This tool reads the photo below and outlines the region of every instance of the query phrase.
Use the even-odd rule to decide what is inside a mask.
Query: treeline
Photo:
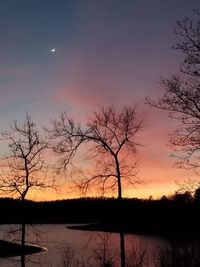
[[[11,223],[20,223],[24,221],[29,224],[58,223],[72,224],[75,223],[86,223],[87,225],[81,227],[81,229],[90,230],[99,230],[115,232],[119,231],[119,221],[123,222],[124,232],[130,233],[167,235],[172,234],[193,234],[198,235],[200,222],[200,198],[190,197],[187,192],[183,194],[175,194],[172,198],[163,197],[159,200],[154,200],[150,199],[146,200],[138,199],[124,199],[122,202],[122,214],[119,213],[119,204],[117,199],[111,198],[85,198],[77,199],[42,202],[27,201],[22,205],[21,201],[8,198],[0,198],[0,208],[1,212],[0,223],[4,224]],[[119,220],[119,215],[121,219]]]

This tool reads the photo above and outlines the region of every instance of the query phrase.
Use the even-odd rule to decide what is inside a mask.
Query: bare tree
[[[165,90],[164,95],[157,101],[147,99],[147,101],[151,106],[168,111],[171,118],[178,119],[179,125],[175,131],[171,135],[171,141],[177,151],[182,152],[178,155],[181,155],[180,160],[181,165],[187,168],[195,168],[200,167],[200,89],[200,13],[195,10],[195,19],[191,18],[186,18],[176,23],[175,33],[181,40],[173,49],[179,50],[183,53],[184,57],[180,67],[180,73],[181,77],[173,76],[169,79],[163,78],[161,83]]]
[[[136,163],[132,164],[126,160],[127,153],[132,154],[136,152],[136,138],[138,133],[142,126],[142,120],[137,119],[137,106],[131,107],[125,106],[120,111],[111,106],[101,108],[98,112],[94,112],[92,117],[91,117],[83,128],[80,124],[75,124],[75,122],[64,113],[60,115],[59,119],[52,121],[51,138],[55,139],[54,150],[61,155],[61,166],[65,167],[71,162],[77,151],[82,144],[88,145],[88,155],[90,159],[94,159],[96,167],[95,171],[95,175],[89,176],[81,176],[81,187],[86,190],[90,185],[95,186],[96,183],[101,184],[103,191],[107,189],[113,189],[117,185],[119,205],[119,223],[120,239],[121,261],[121,267],[125,267],[125,243],[122,222],[122,179],[136,182],[136,173],[135,171]]]
[[[81,186],[87,190],[89,185],[101,184],[103,190],[112,188],[117,186],[118,190],[118,198],[122,200],[122,179],[135,180],[136,179],[135,162],[129,165],[126,159],[127,153],[135,153],[137,144],[136,139],[138,133],[142,125],[142,120],[137,119],[137,106],[131,107],[124,107],[120,110],[117,110],[112,106],[101,108],[98,112],[94,112],[92,117],[88,121],[84,127],[76,123],[65,113],[61,113],[58,119],[51,121],[53,127],[50,131],[50,137],[55,140],[54,146],[54,150],[60,154],[60,162],[62,167],[66,167],[72,160],[81,145],[84,144],[88,145],[88,155],[90,159],[94,159],[95,167],[96,165],[95,173],[92,177],[82,176]]]
[[[9,131],[5,131],[1,133],[2,138],[8,141],[9,145],[9,154],[3,159],[5,167],[4,173],[1,173],[0,180],[0,193],[11,196],[19,196],[22,201],[24,201],[29,191],[32,189],[42,190],[52,185],[46,181],[45,169],[44,162],[43,153],[47,147],[47,143],[41,138],[35,122],[31,118],[27,113],[25,121],[21,124],[15,120],[11,125]]]
[[[46,142],[42,140],[38,130],[35,123],[27,113],[25,120],[21,125],[18,121],[13,121],[10,127],[10,130],[2,133],[1,135],[3,139],[7,141],[9,145],[9,154],[3,159],[5,167],[5,171],[1,173],[0,178],[0,190],[1,194],[12,196],[18,196],[21,200],[23,207],[24,207],[25,200],[28,193],[31,189],[42,190],[53,186],[53,183],[48,183],[45,181],[46,177],[45,172],[43,154],[47,146]],[[23,215],[21,229],[17,229],[21,231],[21,243],[23,249],[25,245],[26,222]],[[22,248],[21,262],[21,266],[24,267],[25,265],[25,254]]]

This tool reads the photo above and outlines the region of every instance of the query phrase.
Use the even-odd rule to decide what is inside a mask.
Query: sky
[[[84,121],[93,111],[104,105],[113,105],[118,106],[139,104],[139,115],[144,118],[144,127],[139,139],[145,145],[137,150],[140,160],[140,169],[138,175],[144,180],[144,184],[124,189],[124,195],[130,197],[157,197],[174,193],[177,188],[177,184],[194,177],[194,173],[177,168],[169,142],[168,133],[178,125],[169,119],[167,113],[158,110],[154,110],[145,104],[145,96],[156,100],[164,92],[159,82],[161,76],[168,77],[173,74],[177,74],[182,57],[181,53],[170,49],[178,41],[173,32],[175,21],[193,15],[193,9],[200,8],[199,0],[170,0],[166,1],[156,0],[38,0],[0,0],[0,126],[1,130],[6,130],[13,119],[23,120],[27,111],[39,124],[48,125],[50,118],[56,117],[58,113],[64,110],[79,120]],[[39,197],[43,199],[50,199],[70,197],[64,186],[60,196],[49,192]],[[55,52],[50,51],[55,48]]]

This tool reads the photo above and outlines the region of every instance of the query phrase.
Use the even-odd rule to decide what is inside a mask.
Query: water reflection
[[[67,229],[65,225],[41,225],[36,227],[39,232],[27,225],[25,230],[26,242],[35,244],[47,247],[48,251],[45,253],[41,253],[30,255],[26,255],[8,259],[10,260],[0,259],[0,267],[6,267],[18,266],[33,267],[37,266],[46,267],[117,267],[121,266],[120,255],[121,255],[120,246],[120,235],[115,233],[92,232],[92,233],[76,230]],[[123,235],[125,242],[125,255],[126,267],[195,267],[200,266],[200,244],[197,240],[189,242],[189,239],[173,239],[166,241],[156,238],[144,236],[129,235]],[[8,226],[4,225],[0,225],[0,240],[4,237]],[[13,231],[13,235],[10,239],[15,240],[19,239],[19,234],[16,238]],[[16,229],[16,225],[8,228]],[[17,226],[18,230],[22,226]]]
[[[197,241],[185,239],[179,237],[168,243],[154,250],[153,261],[150,259],[149,255],[146,250],[142,246],[138,247],[133,246],[130,250],[124,250],[125,256],[126,267],[200,267],[200,242],[196,240]],[[69,246],[63,255],[63,257],[59,267],[119,267],[122,263],[122,259],[119,260],[119,255],[122,255],[120,251],[118,256],[111,246],[111,235],[106,233],[96,234],[96,240],[99,240],[93,248],[91,253],[89,257],[83,257],[82,259],[76,258],[76,251]]]
[[[160,247],[162,248],[157,249],[155,256],[155,267],[172,267],[170,266],[179,267],[199,267],[200,265],[200,241],[198,240],[194,240],[194,236],[192,239],[187,237],[188,238],[178,237],[180,238],[175,238],[173,237],[168,240],[169,243],[165,246]]]
[[[146,257],[146,252],[140,245],[140,250],[134,245],[129,249],[124,249],[125,260],[121,258],[122,254],[121,249],[121,234],[119,234],[119,238],[120,244],[117,249],[113,244],[113,234],[109,233],[99,232],[95,233],[91,233],[90,241],[93,246],[91,252],[89,256],[83,257],[80,260],[78,256],[77,258],[76,252],[73,248],[69,246],[62,254],[62,260],[59,267],[86,267],[84,266],[93,267],[118,267],[126,262],[126,267],[143,267],[148,266],[148,257]],[[124,239],[124,234],[123,237]]]
[[[16,225],[8,226],[8,227],[5,232],[3,239],[8,240],[10,241],[1,241],[2,248],[1,249],[1,257],[4,258],[8,258],[6,262],[10,262],[13,266],[17,266],[26,267],[27,265],[26,263],[30,261],[33,263],[30,258],[31,253],[32,254],[37,253],[44,251],[44,248],[30,244],[27,244],[26,239],[28,235],[27,227],[32,228],[32,234],[37,232],[37,229],[33,226],[22,223],[21,225]],[[39,265],[39,262],[36,262],[37,266]]]

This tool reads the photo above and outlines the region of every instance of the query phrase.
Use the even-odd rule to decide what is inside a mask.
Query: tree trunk
[[[119,157],[115,156],[115,161],[116,167],[117,177],[118,191],[118,197],[119,203],[122,199],[122,191],[121,180],[121,176],[119,163],[118,158]]]
[[[122,193],[121,176],[119,162],[117,156],[115,156],[115,159],[118,183],[118,198],[119,216],[119,224],[120,242],[120,253],[121,267],[125,267],[125,242],[123,228],[123,217],[122,210],[123,212],[122,201]]]

